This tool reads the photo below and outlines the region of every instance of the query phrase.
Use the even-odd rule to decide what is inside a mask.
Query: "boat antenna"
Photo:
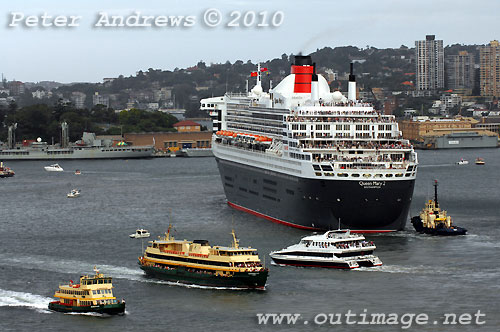
[[[339,216],[338,221],[338,230],[341,230],[341,219]]]
[[[438,181],[436,180],[434,180],[434,200],[436,208],[439,208],[438,199],[437,189],[438,185]]]

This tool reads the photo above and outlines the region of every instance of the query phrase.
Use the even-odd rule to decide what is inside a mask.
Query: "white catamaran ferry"
[[[338,230],[336,231],[329,231],[323,234],[304,237],[299,243],[278,251],[271,252],[270,255],[274,262],[280,265],[288,265],[310,267],[343,268],[349,269],[358,268],[362,266],[368,267],[381,266],[382,262],[378,257],[373,255],[373,251],[377,248],[374,243],[365,240],[364,236],[357,234],[351,234],[349,230]]]
[[[214,134],[212,140],[212,149],[218,165],[228,204],[237,209],[280,223],[304,229],[335,229],[341,219],[341,227],[350,229],[354,232],[382,232],[402,230],[405,225],[412,197],[417,169],[417,156],[408,140],[403,139],[394,116],[381,114],[370,104],[356,99],[355,77],[351,66],[348,97],[343,96],[340,91],[331,92],[326,79],[317,74],[310,56],[296,56],[290,74],[275,87],[264,93],[262,87],[260,65],[257,72],[257,82],[250,92],[243,94],[230,94],[201,100],[201,109],[209,111],[214,123]]]

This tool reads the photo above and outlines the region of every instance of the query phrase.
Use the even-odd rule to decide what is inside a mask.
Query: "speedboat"
[[[81,173],[81,172],[78,168],[75,172],[75,175],[80,175]]]
[[[146,238],[150,237],[150,234],[148,230],[142,229],[138,229],[137,228],[136,233],[128,235],[131,237],[129,238]]]
[[[475,162],[476,165],[484,165],[485,163],[484,159],[479,157],[478,157]]]
[[[70,198],[76,198],[80,196],[80,190],[76,189],[72,189],[74,190],[71,190],[71,192],[67,194],[67,197]]]
[[[458,165],[467,165],[470,163],[466,160],[463,159],[463,158],[459,161],[455,163]]]
[[[63,168],[58,164],[53,164],[49,166],[45,166],[44,168],[46,171],[57,172],[62,172],[63,170]]]
[[[379,266],[383,263],[378,257],[373,255],[373,251],[377,248],[372,241],[366,241],[363,235],[357,234],[353,234],[348,230],[340,230],[329,231],[323,234],[309,236],[302,238],[300,242],[281,250],[271,252],[270,255],[274,262],[279,265],[286,265],[306,267],[313,267],[336,268],[351,269],[358,268],[362,266],[369,267]]]

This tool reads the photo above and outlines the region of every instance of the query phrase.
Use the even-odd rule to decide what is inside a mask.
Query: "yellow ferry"
[[[211,246],[207,240],[176,240],[170,234],[171,226],[169,226],[168,232],[157,240],[150,241],[142,257],[139,257],[139,266],[149,275],[171,281],[188,284],[193,284],[206,286],[236,288],[255,289],[264,289],[267,279],[269,270],[262,265],[256,249],[249,247],[240,247],[234,231],[232,231],[233,241],[232,245],[228,247],[222,246]]]
[[[75,284],[71,281],[65,285],[60,285],[54,296],[60,300],[51,302],[48,307],[52,310],[62,312],[71,312],[82,313],[93,312],[111,314],[123,314],[125,310],[125,300],[118,301],[113,294],[112,278],[101,273],[94,266],[95,275],[89,276],[85,275],[80,277],[80,284]]]

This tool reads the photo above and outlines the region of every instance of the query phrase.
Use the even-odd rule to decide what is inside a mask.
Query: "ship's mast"
[[[261,66],[259,61],[257,71],[257,79],[256,86],[262,87],[261,86]]]
[[[438,208],[439,208],[438,199],[437,189],[438,185],[438,181],[436,179],[434,182],[434,197],[435,207]]]
[[[234,231],[234,228],[231,233],[233,237],[233,247],[235,248],[239,248],[239,240],[238,240]]]

